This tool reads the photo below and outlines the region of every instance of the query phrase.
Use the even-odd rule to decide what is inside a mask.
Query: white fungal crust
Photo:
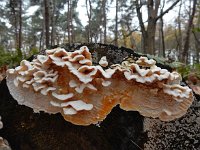
[[[107,67],[108,66],[108,62],[107,61],[106,56],[104,56],[100,59],[99,64],[103,67]]]
[[[58,94],[54,92],[52,92],[52,96],[59,100],[63,101],[69,99],[73,97],[73,93],[65,94]]]
[[[99,65],[93,66],[91,54],[86,46],[84,46],[73,52],[68,52],[62,48],[58,48],[50,50],[46,50],[46,55],[39,55],[31,62],[24,60],[14,69],[9,69],[7,72],[7,84],[11,93],[18,103],[33,108],[35,112],[41,111],[45,111],[49,113],[53,113],[60,112],[66,120],[79,125],[87,125],[101,121],[109,114],[113,107],[119,104],[122,109],[129,110],[139,111],[142,115],[155,118],[158,117],[164,121],[169,121],[184,115],[191,104],[193,100],[192,91],[186,86],[184,87],[180,85],[181,76],[176,72],[170,72],[157,66],[155,60],[142,57],[135,61],[125,61],[120,64],[114,64],[107,69],[101,68],[109,66],[105,56],[101,58]]]
[[[77,100],[75,101],[71,101],[63,103],[61,103],[61,107],[65,107],[63,108],[64,114],[74,115],[72,114],[77,114],[78,111],[86,110],[90,111],[88,110],[92,110],[93,106],[92,104],[88,104],[84,102],[81,100]]]
[[[156,61],[152,59],[148,59],[147,57],[140,57],[136,62],[139,66],[150,67],[155,65],[156,63]]]
[[[103,80],[102,85],[105,86],[105,87],[110,85],[111,83],[111,81],[107,81]]]

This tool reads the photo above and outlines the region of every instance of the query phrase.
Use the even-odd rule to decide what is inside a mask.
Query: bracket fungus
[[[106,57],[103,57],[100,61],[99,65],[93,65],[91,54],[85,45],[78,50],[71,52],[69,52],[62,48],[57,48],[49,50],[46,50],[46,55],[39,55],[31,62],[25,60],[21,61],[20,66],[7,71],[7,84],[11,94],[18,102],[20,104],[33,108],[34,112],[44,111],[50,113],[56,113],[60,112],[63,115],[64,119],[74,124],[81,125],[86,125],[95,124],[105,119],[106,117],[111,111],[113,107],[119,104],[121,108],[127,111],[137,111],[144,116],[156,118],[157,117],[163,121],[170,121],[182,116],[185,114],[188,108],[193,103],[193,95],[191,90],[189,87],[180,85],[181,76],[176,72],[170,72],[157,66],[155,61],[146,57],[141,57],[137,60],[133,62],[123,61],[122,64],[115,64],[107,67]]]

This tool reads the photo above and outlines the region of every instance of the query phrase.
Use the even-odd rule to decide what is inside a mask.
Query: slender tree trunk
[[[10,6],[11,10],[14,20],[14,25],[15,39],[15,46],[16,50],[18,47],[18,42],[19,44],[18,39],[18,24],[17,13],[15,9],[17,5],[17,4],[14,0],[10,0]]]
[[[57,43],[55,44],[60,45],[59,41],[60,43],[60,37],[58,33],[57,38]]]
[[[114,42],[117,47],[118,45],[118,5],[119,1],[117,0],[116,1],[116,11],[115,24],[115,41]]]
[[[197,0],[193,0],[192,12],[189,17],[188,26],[186,31],[185,44],[184,42],[183,56],[182,61],[186,63],[187,63],[188,59],[187,61],[188,57],[188,52],[190,44],[190,40],[191,30],[193,25],[193,21],[196,9]]]
[[[122,25],[121,33],[122,32],[123,39],[123,43],[124,47],[127,47],[127,38],[125,29]]]
[[[54,37],[55,31],[54,32],[55,28],[55,8],[56,10],[55,5],[55,0],[53,0],[52,3],[52,8],[53,8],[51,16],[51,45],[52,47],[55,43],[54,44],[55,39],[55,35]]]
[[[139,23],[141,30],[142,35],[141,38],[141,42],[142,40],[141,44],[142,52],[146,54],[147,50],[146,52],[146,46],[148,48],[147,44],[148,46],[148,44],[146,39],[148,35],[145,28],[143,21],[141,9],[142,5],[140,3],[139,5],[139,0],[136,0],[135,2],[136,6],[137,18],[138,16]]]
[[[88,20],[88,42],[92,42],[91,29],[91,21],[92,9],[92,5],[91,0],[86,0],[86,5]],[[88,2],[89,4],[89,9],[88,6]]]
[[[148,47],[148,43],[147,39],[148,35],[146,31],[145,31],[143,32],[142,33],[142,37],[141,35],[142,39],[142,46],[141,46],[143,50],[142,51],[145,55],[147,52]]]
[[[163,28],[164,28],[163,18],[161,16],[161,37],[162,41],[161,39],[162,43],[162,55],[165,59],[165,40]]]
[[[44,29],[44,22],[42,25],[42,29],[40,37],[39,46],[39,47],[40,52],[43,48],[43,43]]]
[[[102,1],[103,13],[103,20],[104,34],[104,43],[107,43],[107,22],[106,9],[106,0],[104,0]]]
[[[13,0],[10,0],[10,6],[12,14],[14,19],[14,23],[13,26],[14,24],[15,38],[15,48],[16,48],[19,60],[23,59],[22,58],[22,53],[21,49],[22,43],[22,2],[21,0],[17,1]]]
[[[102,30],[100,30],[100,43],[104,42],[103,41],[102,36]]]
[[[49,48],[49,0],[44,0],[45,14],[45,28],[46,42],[46,48]]]
[[[178,17],[178,50],[179,56],[178,57],[180,61],[181,59],[181,54],[183,49],[182,46],[183,45],[182,40],[183,38],[182,37],[181,22],[181,12],[182,4],[182,0],[181,0],[179,8]]]
[[[163,16],[161,16],[160,19],[160,46],[161,44],[159,51],[160,56],[164,57],[165,59],[165,44],[164,33],[164,29],[163,31],[164,25]],[[160,14],[164,13],[163,12],[163,10],[165,6],[165,0],[163,0],[163,4],[162,5]]]
[[[22,0],[19,0],[19,41],[18,48],[21,52],[22,42]]]
[[[70,32],[71,29],[70,24],[71,20],[70,22],[71,16],[70,14],[71,10],[70,11],[71,7],[70,4],[71,6],[71,0],[66,1],[68,2],[68,7],[67,18],[67,22],[68,36],[68,41],[70,45],[71,43],[71,30]]]
[[[75,34],[73,24],[73,11],[74,13],[72,5],[72,0],[70,0],[70,21],[71,35],[71,42],[74,43],[75,41]]]
[[[160,20],[159,36],[159,41],[160,39],[159,45],[160,43],[159,52],[159,56],[161,56],[165,58],[165,43],[164,34],[163,27],[164,29],[163,17],[161,17]],[[161,13],[163,12],[163,8],[162,6]]]
[[[193,33],[195,39],[195,43],[196,55],[196,63],[199,63],[199,59],[200,47],[200,41],[197,35],[197,32],[196,34],[194,30]]]
[[[137,47],[135,39],[133,34],[130,35],[131,48],[137,51],[138,51],[138,47]]]

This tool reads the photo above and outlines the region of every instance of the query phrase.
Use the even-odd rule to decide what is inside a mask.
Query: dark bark
[[[161,18],[161,37],[162,41],[161,39],[162,43],[162,55],[165,59],[165,43],[164,30],[163,32],[164,25],[163,18]]]
[[[146,118],[144,120],[144,130],[149,133],[148,134],[148,141],[145,145],[146,149],[149,150],[199,150],[200,148],[200,141],[199,137],[200,133],[200,119],[199,121],[200,116],[199,109],[200,97],[199,95],[195,95],[196,98],[195,98],[193,103],[191,107],[187,110],[187,112],[184,116],[173,121],[167,122],[163,122],[158,119],[154,119]]]

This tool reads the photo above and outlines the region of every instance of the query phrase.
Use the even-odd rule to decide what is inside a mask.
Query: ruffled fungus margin
[[[156,66],[156,61],[141,56],[137,61],[131,63],[127,61],[122,62],[122,64],[117,64],[110,66],[107,70],[101,67],[107,67],[108,63],[105,56],[100,60],[99,65],[93,66],[91,54],[86,46],[84,46],[73,52],[67,52],[65,49],[61,48],[46,50],[46,55],[39,55],[31,62],[25,60],[21,61],[20,65],[14,69],[9,69],[7,72],[7,84],[11,94],[21,105],[25,105],[32,108],[35,112],[44,111],[50,113],[56,113],[60,112],[63,115],[64,119],[74,124],[81,125],[86,125],[95,124],[105,119],[105,118],[111,111],[113,107],[119,104],[122,109],[129,111],[131,110],[138,111],[143,115],[148,117],[159,118],[163,121],[169,121],[183,116],[193,101],[193,95],[191,90],[189,87],[180,85],[181,77],[177,72],[170,72],[167,70]]]

